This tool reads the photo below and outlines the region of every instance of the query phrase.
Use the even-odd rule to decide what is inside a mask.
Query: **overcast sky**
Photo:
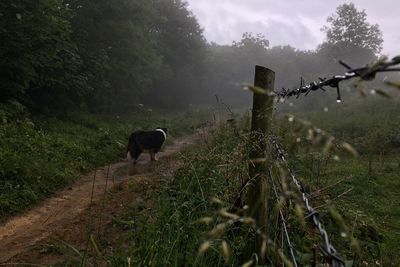
[[[219,44],[231,44],[233,40],[240,40],[243,32],[262,33],[270,42],[271,46],[288,44],[299,49],[313,49],[324,40],[324,33],[319,30],[326,24],[326,19],[335,12],[336,7],[341,4],[351,2],[342,0],[225,0],[187,0],[190,8],[204,29],[204,34],[208,41],[213,41]],[[352,0],[358,10],[365,9],[368,22],[379,25],[384,37],[384,46],[383,53],[391,56],[400,54],[400,0]]]

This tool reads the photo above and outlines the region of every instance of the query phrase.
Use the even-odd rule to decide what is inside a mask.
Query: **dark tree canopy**
[[[162,64],[159,72],[154,74],[155,79],[154,85],[147,93],[143,99],[147,103],[163,107],[176,108],[186,107],[195,100],[201,93],[201,81],[204,74],[204,63],[206,56],[206,42],[203,36],[203,31],[194,16],[187,8],[187,2],[179,0],[156,0],[158,4],[156,10],[158,17],[156,28],[159,41],[159,50],[162,56]]]
[[[382,33],[377,24],[370,24],[367,20],[367,15],[365,11],[366,10],[358,11],[352,2],[351,3],[338,6],[334,15],[328,17],[327,22],[330,24],[322,29],[327,34],[327,43],[342,46],[351,46],[361,48],[366,48],[377,54],[382,50],[383,39],[382,38]]]
[[[196,19],[187,8],[186,2],[179,0],[63,0],[19,1],[5,0],[0,2],[0,87],[1,91],[0,102],[18,101],[38,112],[58,110],[62,112],[74,109],[80,109],[103,113],[126,112],[133,109],[144,100],[151,104],[170,107],[192,101],[201,81],[206,57],[206,42]]]
[[[88,78],[88,85],[91,89],[91,93],[87,95],[86,102],[90,110],[106,112],[126,110],[138,102],[139,96],[152,85],[152,77],[161,65],[161,56],[159,50],[158,33],[154,30],[157,26],[157,15],[150,1],[144,0],[129,1],[125,0],[67,0],[69,8],[73,15],[71,21],[73,32],[73,38],[79,49],[80,55],[85,63],[82,70]]]
[[[261,34],[244,33],[241,40],[235,41],[230,45],[207,44],[201,27],[184,0],[42,0],[38,1],[24,0],[2,0],[0,4],[0,104],[15,101],[35,112],[66,112],[80,109],[87,112],[112,114],[132,111],[141,104],[166,109],[180,109],[195,105],[216,105],[215,94],[222,102],[235,107],[244,107],[250,103],[251,94],[241,89],[241,83],[252,83],[255,64],[267,66],[276,72],[276,87],[290,87],[297,84],[300,76],[309,79],[342,71],[337,61],[341,59],[353,66],[363,65],[373,60],[382,47],[382,35],[378,26],[369,24],[365,11],[358,11],[353,4],[345,4],[338,7],[335,14],[328,18],[329,25],[324,28],[328,40],[313,51],[301,51],[289,46],[270,46],[269,40]]]
[[[11,99],[21,100],[29,104],[38,100],[42,101],[51,95],[65,100],[68,94],[74,99],[85,89],[85,77],[80,74],[78,70],[81,63],[76,47],[70,37],[71,29],[66,16],[67,12],[58,0],[48,0],[38,1],[23,0],[19,1],[0,1],[0,84],[1,92],[0,101]],[[24,97],[27,93],[31,97]]]

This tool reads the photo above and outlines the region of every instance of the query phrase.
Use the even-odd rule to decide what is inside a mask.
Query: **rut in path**
[[[91,197],[93,202],[101,200],[104,195],[105,190],[111,189],[112,184],[124,181],[127,177],[121,176],[117,176],[116,171],[125,167],[129,163],[122,161],[98,169],[80,178],[73,184],[67,188],[57,193],[52,197],[41,202],[37,206],[26,212],[10,219],[0,226],[0,263],[8,262],[12,258],[27,251],[40,241],[45,239],[55,232],[60,231],[69,224],[72,220],[86,209],[90,205]],[[172,155],[189,145],[193,144],[199,136],[199,132],[197,134],[179,139],[171,145],[167,146],[164,151],[157,154],[158,158],[162,159]],[[151,171],[151,163],[148,162],[148,155],[144,153],[138,163],[140,166],[138,175]],[[95,182],[93,188],[93,182],[95,176]]]

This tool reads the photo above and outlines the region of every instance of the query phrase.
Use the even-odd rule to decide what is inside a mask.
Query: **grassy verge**
[[[129,234],[124,234],[123,244],[113,246],[116,251],[110,258],[111,266],[127,266],[127,258],[132,259],[132,266],[222,266],[226,263],[221,247],[222,237],[212,243],[205,256],[198,256],[198,250],[204,239],[205,233],[218,223],[217,219],[208,225],[197,223],[200,218],[211,216],[217,218],[218,216],[215,212],[220,206],[211,199],[217,196],[223,203],[231,203],[239,184],[233,177],[243,166],[240,150],[238,135],[228,129],[221,129],[213,137],[200,146],[185,152],[179,159],[181,165],[171,178],[161,180],[154,207],[154,212],[149,219],[147,214],[141,214],[131,209],[118,219],[125,221],[131,218],[136,218],[136,230]],[[240,242],[232,240],[230,245],[235,253],[241,250],[236,246],[241,246]],[[230,263],[237,266],[237,258],[231,258]],[[124,244],[133,244],[128,247]],[[237,153],[230,153],[237,150]]]
[[[0,218],[3,219],[28,207],[75,180],[81,172],[86,172],[93,168],[116,160],[120,157],[124,157],[127,138],[132,131],[139,129],[152,129],[158,126],[168,127],[171,137],[182,135],[191,131],[192,127],[206,120],[206,115],[200,112],[194,112],[177,115],[163,115],[150,111],[143,111],[122,117],[108,117],[83,114],[72,114],[67,118],[62,119],[58,118],[29,117],[19,105],[0,107],[0,148]]]

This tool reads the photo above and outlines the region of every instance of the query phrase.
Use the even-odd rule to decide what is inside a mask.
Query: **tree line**
[[[277,87],[294,85],[300,75],[307,76],[328,74],[338,69],[337,59],[347,60],[356,66],[372,61],[382,49],[382,34],[377,25],[372,25],[367,22],[365,11],[358,11],[352,3],[338,6],[335,14],[328,18],[328,26],[324,27],[327,39],[313,51],[301,51],[289,46],[270,47],[268,38],[258,34],[244,33],[242,39],[229,45],[219,45],[205,41],[202,28],[183,0],[23,0],[16,1],[6,0],[0,2],[0,103],[15,101],[29,108],[31,112],[65,112],[76,109],[98,113],[120,113],[135,110],[139,104],[171,109],[181,109],[189,106],[214,103],[216,95],[228,104],[234,106],[248,105],[251,94],[240,89],[239,83],[252,81],[254,64],[265,65],[277,72]]]
[[[35,110],[65,110],[78,108],[96,112],[120,112],[130,108],[145,96],[159,102],[163,94],[167,98],[171,93],[186,95],[190,87],[199,84],[195,81],[199,76],[193,68],[201,63],[206,51],[201,28],[194,17],[188,10],[185,2],[178,0],[48,0],[33,1],[27,0],[11,1],[7,0],[0,3],[0,19],[1,23],[0,36],[0,57],[1,101],[17,100]],[[174,103],[172,99],[162,99],[164,105],[170,105]],[[180,84],[185,84],[185,90],[181,89]]]
[[[372,62],[377,59],[382,49],[383,39],[378,25],[369,23],[367,19],[367,13],[363,10],[358,10],[353,3],[339,5],[333,15],[327,18],[327,25],[321,29],[325,34],[325,40],[313,50],[300,50],[288,45],[270,47],[269,38],[260,34],[244,33],[241,40],[230,45],[223,46],[215,44],[208,46],[214,56],[207,73],[208,81],[206,88],[217,88],[218,83],[220,97],[235,106],[241,106],[245,103],[250,103],[252,95],[242,90],[232,90],[233,86],[245,82],[252,82],[254,74],[254,64],[264,65],[276,72],[275,89],[279,90],[283,87],[292,89],[300,84],[300,76],[307,82],[315,81],[320,77],[327,77],[331,75],[344,73],[346,69],[337,62],[342,60],[353,67],[359,67]],[[319,104],[321,99],[311,95],[298,104],[308,107]]]

